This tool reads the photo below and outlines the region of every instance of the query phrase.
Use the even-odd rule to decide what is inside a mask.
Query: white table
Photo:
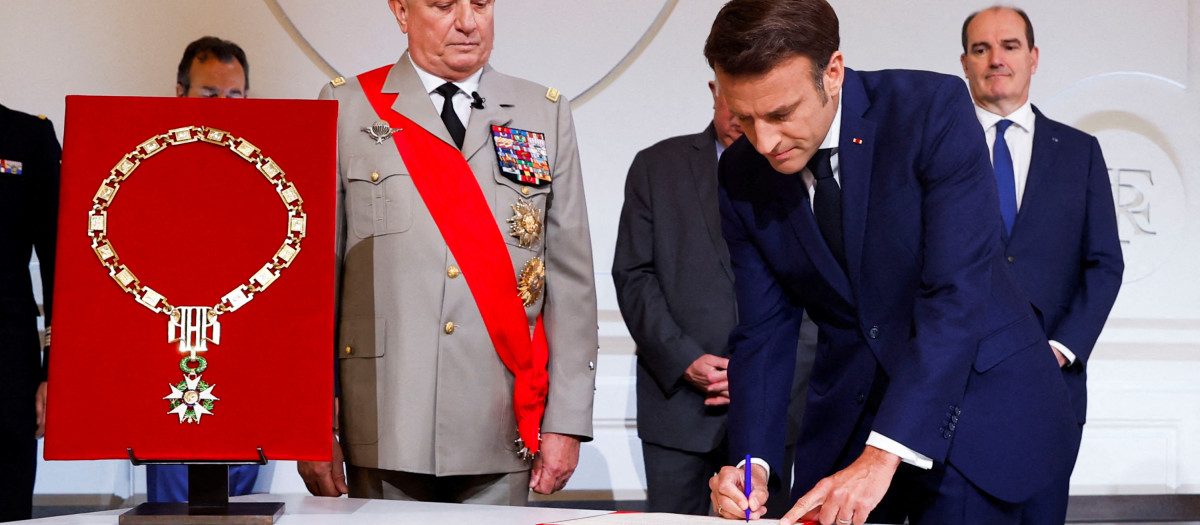
[[[465,525],[531,525],[604,514],[611,511],[545,508],[539,507],[513,507],[411,502],[344,498],[326,498],[297,495],[254,494],[230,499],[235,502],[285,502],[285,513],[277,523],[281,525],[379,525],[430,524]],[[18,523],[50,525],[115,525],[119,515],[129,509],[42,518]]]

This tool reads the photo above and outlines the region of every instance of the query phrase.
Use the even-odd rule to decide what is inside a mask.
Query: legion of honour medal
[[[274,161],[245,139],[231,136],[228,132],[205,126],[190,126],[170,130],[164,134],[152,136],[127,154],[110,170],[110,174],[100,186],[93,199],[94,204],[89,213],[89,236],[92,240],[91,246],[109,274],[124,292],[131,294],[137,302],[154,312],[168,315],[168,343],[177,343],[182,358],[178,366],[184,379],[169,385],[171,392],[162,399],[169,401],[169,414],[177,415],[180,423],[199,423],[202,415],[211,415],[215,401],[219,400],[212,392],[216,385],[203,381],[202,374],[207,370],[208,360],[199,354],[208,351],[207,343],[220,344],[220,327],[219,316],[239,309],[272,284],[293,261],[301,249],[301,241],[305,237],[306,219],[299,192],[285,177],[284,171]],[[109,237],[107,222],[109,209],[120,187],[144,161],[169,147],[190,143],[205,143],[229,149],[253,165],[274,187],[287,208],[287,234],[283,243],[272,258],[243,283],[237,286],[213,306],[173,306],[164,295],[143,284],[119,258]]]
[[[541,212],[529,201],[525,199],[520,199],[519,203],[511,205],[514,215],[506,221],[510,224],[510,236],[517,238],[520,246],[524,248],[531,248],[541,234],[542,228]]]

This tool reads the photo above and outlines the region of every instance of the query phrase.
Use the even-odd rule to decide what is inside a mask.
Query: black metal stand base
[[[283,515],[285,505],[279,502],[265,503],[229,503],[227,507],[190,507],[188,503],[142,503],[119,517],[119,525],[164,525],[179,524],[192,525],[209,524],[232,525],[272,525]]]
[[[280,502],[229,502],[229,486],[228,477],[230,464],[266,464],[266,457],[259,447],[259,461],[236,462],[186,461],[139,461],[129,449],[130,460],[134,465],[158,463],[163,464],[186,464],[188,468],[188,501],[184,503],[143,503],[119,516],[119,525],[164,525],[175,524],[198,525],[203,524],[226,525],[273,525],[284,512],[284,504]]]

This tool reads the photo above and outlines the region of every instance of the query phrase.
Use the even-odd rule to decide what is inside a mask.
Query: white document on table
[[[611,513],[602,515],[555,522],[549,525],[557,524],[566,525],[706,525],[733,525],[743,520],[730,520],[712,516],[702,516],[662,513]],[[769,520],[761,519],[750,522],[754,525],[777,525],[779,520]]]

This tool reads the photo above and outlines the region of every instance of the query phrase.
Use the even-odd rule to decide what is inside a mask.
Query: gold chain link
[[[107,220],[108,210],[121,186],[145,160],[170,147],[197,142],[226,147],[251,164],[273,185],[288,211],[288,226],[286,239],[271,260],[244,282],[225,295],[210,311],[213,317],[239,309],[276,280],[284,269],[292,263],[301,248],[301,242],[306,232],[306,216],[302,207],[303,200],[295,186],[286,179],[284,171],[269,157],[264,156],[258,148],[243,138],[232,136],[226,131],[204,126],[190,126],[170,130],[166,133],[149,138],[123,157],[112,169],[93,197],[93,206],[89,214],[89,236],[92,240],[91,247],[116,283],[142,305],[154,312],[176,317],[175,307],[162,294],[143,284],[119,258],[107,232]]]

